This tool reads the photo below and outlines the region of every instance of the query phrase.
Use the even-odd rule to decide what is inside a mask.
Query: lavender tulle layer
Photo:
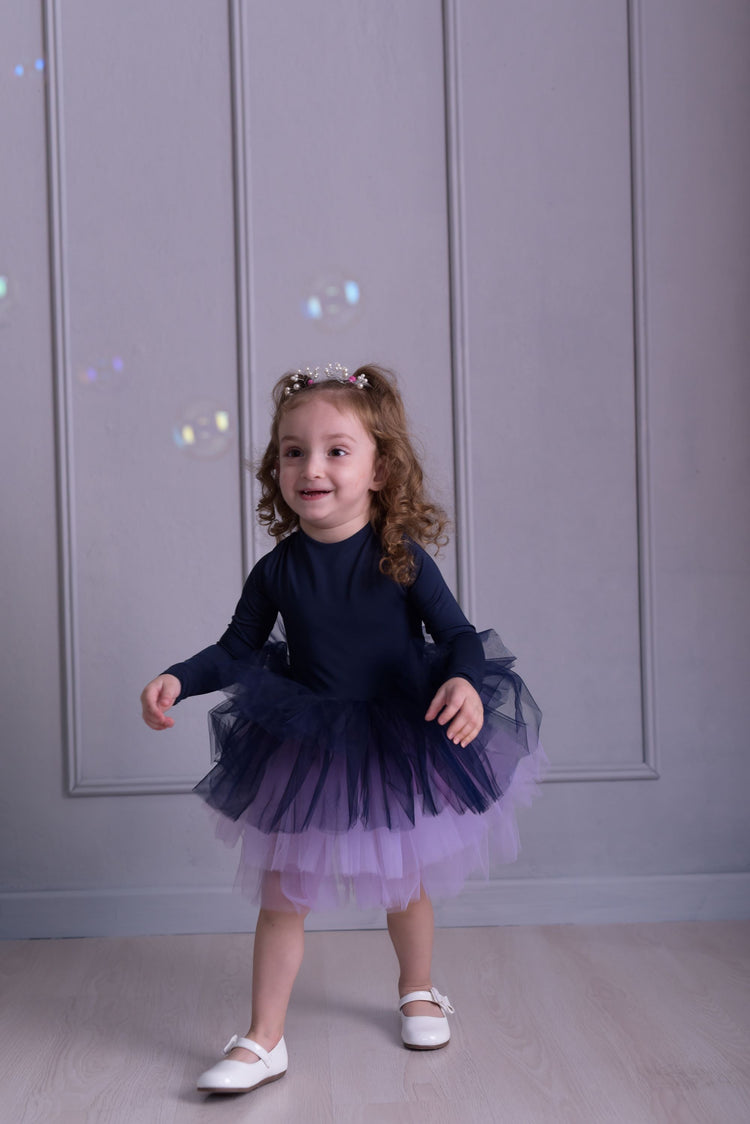
[[[229,845],[242,844],[237,884],[249,897],[273,908],[334,909],[346,904],[402,910],[424,890],[434,899],[457,895],[471,875],[488,875],[493,862],[514,862],[519,850],[516,809],[529,804],[548,763],[538,738],[541,712],[513,665],[514,659],[494,632],[480,633],[486,659],[480,693],[484,709],[484,728],[466,748],[452,744],[438,722],[425,723],[424,714],[435,690],[444,681],[447,653],[436,644],[415,645],[411,666],[401,669],[386,698],[362,701],[320,696],[288,676],[284,643],[268,643],[253,662],[244,664],[237,683],[208,715],[216,765],[195,789],[219,815],[216,834]]]

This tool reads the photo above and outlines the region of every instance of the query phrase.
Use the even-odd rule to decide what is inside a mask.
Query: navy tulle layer
[[[386,700],[343,700],[319,695],[288,677],[284,643],[268,643],[253,663],[244,663],[227,698],[210,712],[209,721],[216,764],[195,789],[224,820],[219,834],[228,842],[244,841],[240,880],[252,897],[261,895],[269,872],[277,872],[283,897],[298,908],[331,907],[346,901],[401,909],[420,892],[420,885],[433,894],[457,893],[472,870],[487,870],[491,850],[507,862],[516,856],[515,805],[528,800],[546,762],[538,740],[540,711],[522,680],[512,669],[514,660],[493,631],[481,634],[486,658],[480,693],[486,715],[481,732],[467,748],[452,744],[436,721],[426,723],[423,716],[436,689],[445,679],[446,653],[434,644],[415,645],[413,659]]]

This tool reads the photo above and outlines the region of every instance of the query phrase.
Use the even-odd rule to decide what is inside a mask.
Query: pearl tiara
[[[351,385],[361,390],[370,385],[364,373],[359,375],[349,374],[348,369],[339,363],[326,365],[322,370],[318,367],[312,368],[308,367],[291,375],[289,383],[285,389],[286,396],[322,381],[336,381],[342,384]]]

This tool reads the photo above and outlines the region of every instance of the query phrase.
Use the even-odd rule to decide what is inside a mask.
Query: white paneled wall
[[[15,936],[250,928],[254,914],[231,890],[235,859],[214,841],[208,815],[189,789],[209,765],[204,698],[179,706],[175,731],[156,736],[139,722],[138,691],[165,665],[215,640],[226,626],[248,565],[271,544],[254,526],[254,481],[242,464],[265,444],[269,389],[282,370],[312,363],[380,361],[397,369],[435,491],[455,513],[456,536],[440,563],[477,625],[500,630],[545,712],[543,735],[554,769],[540,801],[522,820],[523,857],[440,910],[445,924],[747,916],[750,901],[746,668],[748,624],[747,448],[750,145],[746,128],[750,15],[743,1],[691,2],[428,0],[278,0],[45,1],[39,7],[14,0],[0,12],[0,153],[0,328],[4,598],[2,676],[6,784],[0,791],[0,932]],[[382,916],[312,918],[320,926],[382,925]]]
[[[58,466],[66,575],[63,591],[67,638],[66,673],[70,783],[74,793],[125,793],[189,789],[206,765],[205,723],[197,712],[186,715],[180,738],[158,745],[131,720],[145,667],[160,669],[171,652],[205,646],[241,577],[239,506],[230,66],[227,12],[221,4],[190,4],[179,21],[172,4],[92,5],[84,0],[48,7],[52,180],[53,249],[58,262],[54,290],[59,427]]]
[[[627,5],[578,3],[546,6],[545,20],[532,18],[522,5],[467,5],[458,17],[462,55],[473,63],[463,68],[460,91],[465,219],[466,364],[471,384],[473,548],[477,616],[497,615],[528,662],[530,678],[545,706],[545,729],[557,777],[653,777],[653,746],[645,743],[642,654],[649,656],[650,632],[640,634],[639,556],[650,549],[647,521],[638,522],[639,471],[646,490],[645,451],[637,445],[636,391],[646,376],[635,361],[640,324],[634,319],[634,245],[641,219],[631,149],[642,93],[630,57]],[[488,129],[488,106],[497,108]]]

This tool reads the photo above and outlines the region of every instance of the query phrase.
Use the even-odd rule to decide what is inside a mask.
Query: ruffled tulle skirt
[[[208,717],[216,765],[195,789],[219,815],[217,833],[228,845],[242,844],[237,883],[247,895],[275,908],[318,909],[353,903],[363,908],[403,909],[424,890],[434,899],[457,894],[472,873],[488,876],[491,861],[513,862],[519,848],[515,809],[529,803],[547,762],[538,739],[540,710],[513,667],[514,659],[493,631],[480,634],[486,656],[480,694],[485,711],[482,732],[466,748],[452,744],[436,721],[426,723],[423,716],[437,687],[445,680],[446,652],[435,644],[419,645],[386,698],[363,701],[321,696],[288,677],[286,644],[269,642],[251,663],[243,663],[236,683]]]

